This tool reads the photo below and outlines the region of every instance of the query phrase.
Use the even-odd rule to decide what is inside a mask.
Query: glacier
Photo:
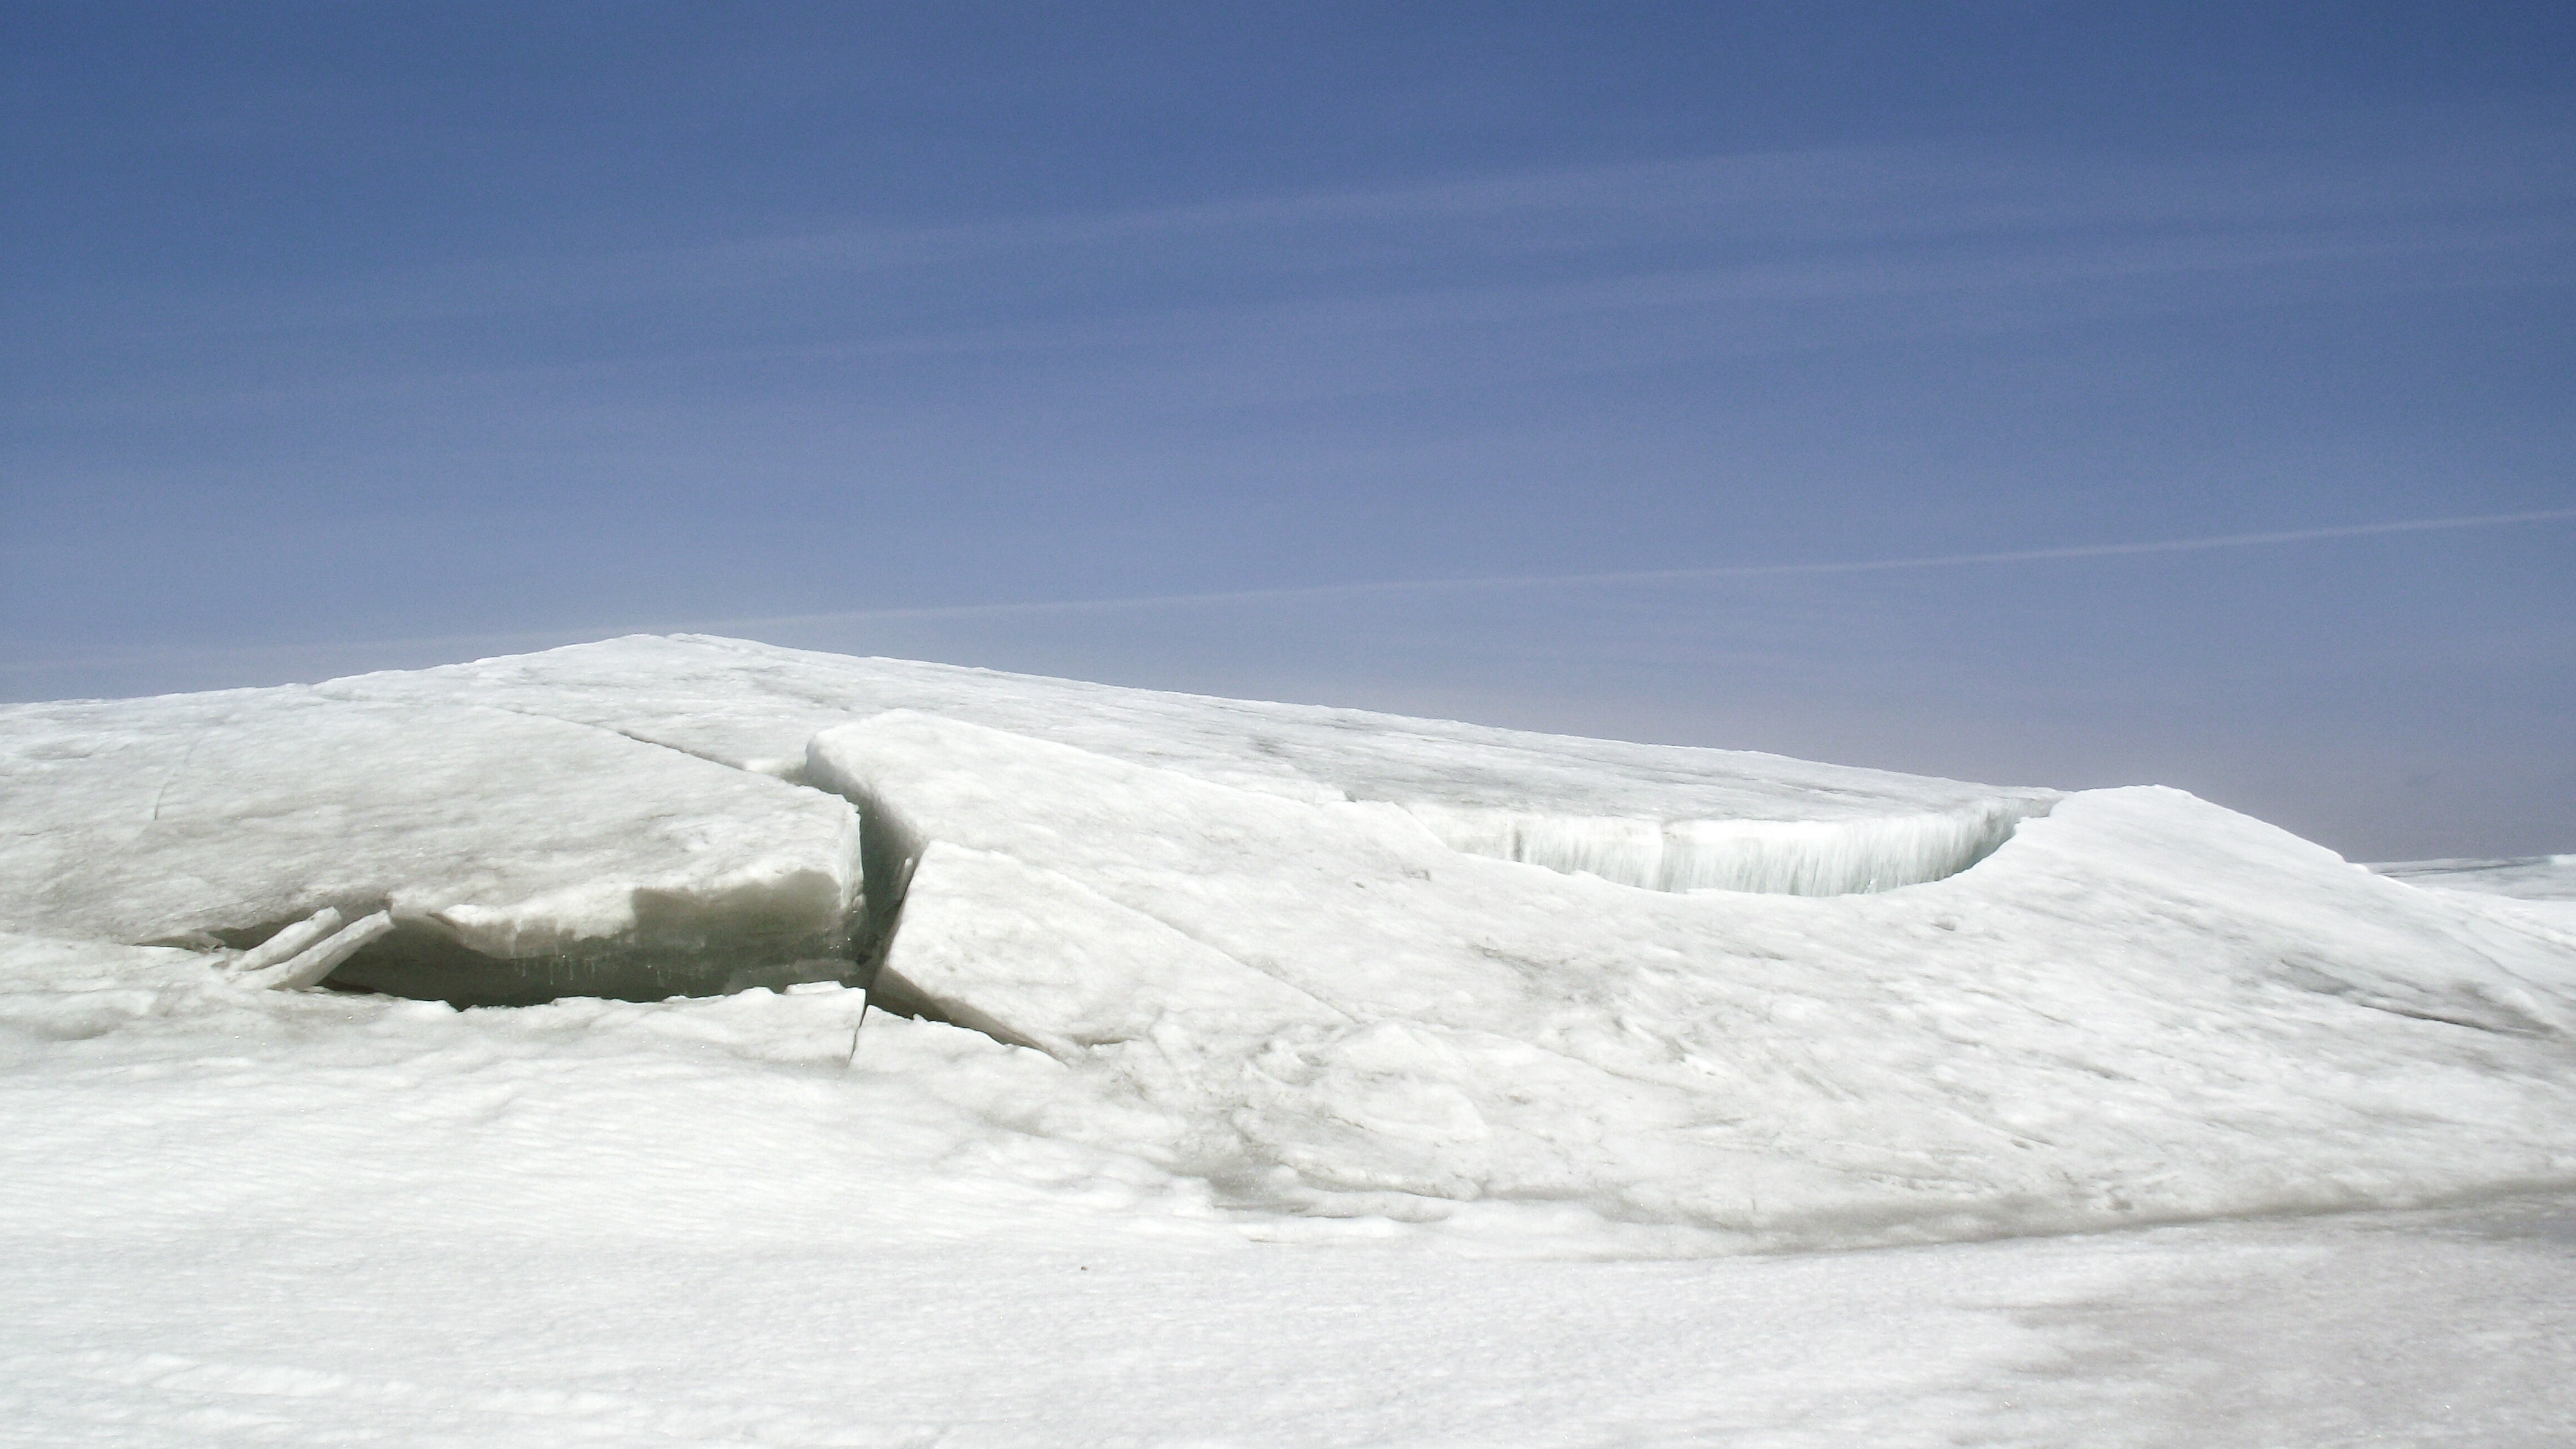
[[[210,695],[21,706],[0,711],[0,927],[16,1020],[46,1039],[303,1008],[286,985],[496,1008],[591,998],[683,1002],[749,990],[842,993],[1042,1060],[1043,1104],[1009,1109],[1047,1135],[1203,1185],[1216,1208],[1281,1220],[1437,1223],[1500,1210],[1761,1248],[1945,1240],[2244,1214],[2413,1204],[2576,1180],[2576,933],[2535,903],[2362,869],[2282,831],[2166,788],[2060,791],[1983,786],[1728,751],[1590,741],[1314,707],[1210,699],[686,636],[632,638],[445,668]]]

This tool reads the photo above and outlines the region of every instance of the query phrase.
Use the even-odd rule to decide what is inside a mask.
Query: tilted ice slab
[[[328,907],[353,920],[389,909],[396,930],[338,971],[335,980],[477,1001],[706,989],[849,954],[849,924],[860,890],[858,823],[845,801],[570,722],[441,701],[356,702],[295,688],[17,707],[0,713],[0,930],[129,942],[214,935],[238,945]]]
[[[1451,848],[1667,891],[1712,888],[1810,894],[1876,890],[1944,877],[1983,858],[2025,817],[2046,812],[2057,792],[1992,787],[1745,752],[1590,740],[1349,710],[1179,695],[906,661],[850,658],[700,636],[638,637],[411,673],[369,675],[321,686],[340,698],[478,703],[578,720],[756,771],[799,779],[808,738],[831,725],[893,709],[912,709],[1304,803],[1385,801],[1405,806]]]
[[[1762,1236],[1853,1241],[2406,1200],[2576,1174],[2576,951],[2354,867],[2288,834],[2167,789],[2079,793],[1964,875],[1878,895],[1658,894],[1451,852],[1410,811],[1382,802],[1302,801],[909,710],[822,732],[806,773],[869,804],[918,860],[879,994],[1032,1046],[1133,1098],[1167,1160],[1254,1199],[1340,1212],[1437,1213],[1437,1201],[1495,1197],[1579,1202],[1613,1219],[1689,1222]]]

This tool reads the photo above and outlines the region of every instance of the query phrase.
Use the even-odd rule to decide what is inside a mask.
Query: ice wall
[[[1951,812],[1821,820],[1661,820],[1612,817],[1568,817],[1410,802],[1404,807],[1453,849],[1567,873],[1587,873],[1614,883],[1671,892],[1707,889],[1816,896],[1872,892],[1948,878],[1994,853],[2021,820],[2047,813],[2050,801],[2012,798]]]

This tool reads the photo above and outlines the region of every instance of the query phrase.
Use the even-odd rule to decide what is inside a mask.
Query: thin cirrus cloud
[[[2576,521],[2576,506],[2498,514],[2401,520],[2181,539],[2088,544],[1888,559],[1721,565],[1703,567],[1555,574],[1392,580],[1180,594],[875,609],[702,622],[689,627],[698,630],[847,623],[881,620],[1076,613],[1188,607],[1204,604],[1349,598],[1375,594],[1438,593],[1651,585],[1973,567],[2266,547],[2333,540]]]
[[[145,270],[76,267],[10,298],[14,383],[0,403],[12,487],[10,693],[169,688],[416,662],[636,629],[704,629],[1170,687],[1356,702],[2014,778],[2174,779],[2385,854],[2562,841],[2548,787],[2459,793],[2437,835],[2405,799],[2343,814],[2349,763],[2286,784],[2276,742],[2376,730],[2392,777],[2466,760],[2503,783],[2556,719],[2551,551],[2565,535],[2564,412],[2541,395],[2576,248],[2576,130],[2533,108],[2127,145],[1951,135],[1512,165],[1507,150],[1418,158],[1364,183],[1208,169],[1186,184],[1102,189],[1155,203],[1068,207],[1071,187],[876,210],[864,185],[776,189],[702,212],[627,206],[595,225],[470,225]],[[2198,775],[2098,746],[2155,719]],[[251,588],[207,584],[208,560],[293,558]],[[1961,721],[1936,750],[1926,719]]]
[[[2410,263],[2417,287],[2497,280],[2552,265],[2571,234],[2562,211],[2576,184],[2576,147],[2545,129],[2371,157],[2291,151],[2126,161],[1920,146],[1822,150],[1549,169],[1382,188],[1254,197],[1107,213],[923,226],[860,225],[578,254],[486,257],[331,280],[288,278],[156,304],[65,310],[58,322],[108,325],[136,347],[199,331],[241,334],[273,346],[452,319],[522,319],[523,326],[432,366],[561,366],[510,355],[573,319],[650,301],[673,315],[610,358],[1038,350],[1134,346],[1259,325],[1288,331],[1381,332],[1659,310],[1844,304],[1949,294],[1998,297],[2000,305],[1947,325],[2012,325],[2010,298],[2121,278],[2187,282],[2288,270],[2302,289],[2385,285],[2385,262]],[[710,325],[753,336],[704,337]]]
[[[605,622],[579,628],[344,642],[332,647],[343,650],[521,646],[632,632],[707,632],[911,620],[967,619],[1181,609],[1203,605],[1350,599],[1373,595],[1461,593],[1639,586],[1961,568],[2256,548],[2382,536],[2576,522],[2576,506],[2498,514],[2398,520],[2193,538],[2100,543],[1885,559],[1713,565],[1704,567],[1555,574],[1408,579],[1109,598],[1039,600],[877,608],[769,616]],[[36,662],[0,662],[0,674],[32,675],[181,656],[167,650]],[[274,651],[216,649],[188,651],[203,656],[312,652],[309,645]]]

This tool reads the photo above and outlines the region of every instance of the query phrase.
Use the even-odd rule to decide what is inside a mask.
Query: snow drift
[[[878,1003],[970,1027],[1047,1061],[1041,1103],[1017,1098],[997,1121],[1202,1181],[1238,1210],[1433,1219],[1482,1202],[1713,1231],[1747,1243],[1884,1241],[2384,1203],[2576,1178],[2576,939],[2515,904],[2378,877],[2281,831],[2170,790],[2010,790],[1729,752],[1581,741],[1346,711],[1204,699],[691,638],[637,639],[299,689],[0,711],[0,791],[16,831],[0,849],[0,928],[56,941],[220,943],[324,909],[386,912],[390,933],[358,948],[328,984],[461,999],[451,946],[519,973],[479,999],[680,995],[803,978],[871,986]],[[150,953],[158,990],[244,994],[215,970],[172,986],[168,953]],[[55,960],[66,947],[20,942],[1,961]]]

